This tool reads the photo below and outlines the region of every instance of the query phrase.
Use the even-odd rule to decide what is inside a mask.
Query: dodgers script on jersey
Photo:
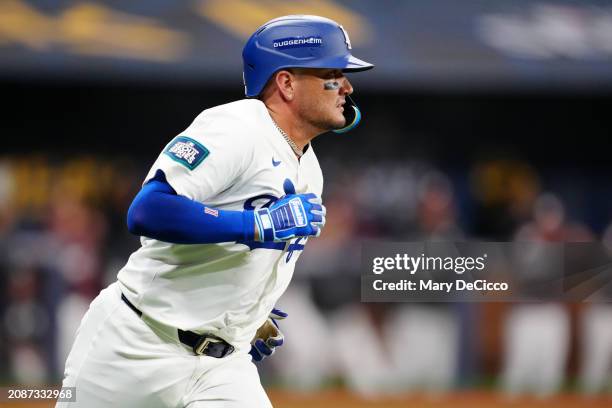
[[[248,350],[250,341],[290,282],[296,262],[306,242],[307,238],[297,238],[285,243],[230,242],[215,244],[189,245],[173,244],[143,237],[140,249],[133,253],[118,275],[121,288],[126,297],[149,318],[179,329],[218,335],[239,349]],[[247,99],[211,108],[202,112],[189,127],[170,142],[155,161],[144,182],[155,176],[157,169],[164,172],[169,183],[179,194],[209,206],[206,216],[216,217],[214,208],[225,210],[250,210],[262,207],[284,195],[283,184],[289,178],[299,193],[311,192],[322,196],[323,178],[319,164],[311,145],[299,161],[273,122],[265,105],[259,100]]]

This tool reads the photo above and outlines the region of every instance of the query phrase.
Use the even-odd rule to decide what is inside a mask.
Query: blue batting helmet
[[[271,20],[259,27],[246,43],[242,53],[244,68],[243,73],[246,97],[254,97],[259,95],[270,78],[277,70],[289,68],[326,68],[341,69],[345,72],[363,71],[374,67],[372,64],[351,56],[351,44],[347,33],[341,25],[332,20],[322,17],[310,15],[290,15]]]

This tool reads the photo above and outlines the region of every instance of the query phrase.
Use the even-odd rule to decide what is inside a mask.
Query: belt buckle
[[[216,340],[206,336],[202,336],[198,342],[194,347],[194,353],[197,355],[204,355],[208,347],[211,343],[219,343],[222,341]]]

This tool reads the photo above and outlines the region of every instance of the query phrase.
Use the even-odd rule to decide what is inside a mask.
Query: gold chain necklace
[[[273,122],[278,131],[279,131],[291,148],[298,158],[301,158],[304,152],[300,150],[296,144],[276,122],[272,119]]]

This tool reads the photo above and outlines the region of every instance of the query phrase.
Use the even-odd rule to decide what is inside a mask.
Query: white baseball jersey
[[[298,238],[286,243],[227,243],[188,245],[174,244],[141,237],[141,248],[134,252],[117,276],[121,289],[127,298],[147,316],[164,324],[185,330],[214,333],[239,348],[247,348],[258,327],[266,320],[269,313],[290,282],[296,261],[304,247],[307,238]],[[204,110],[187,129],[169,143],[153,165],[145,181],[153,177],[157,170],[162,170],[171,186],[181,195],[202,203],[208,207],[226,210],[250,210],[261,207],[284,195],[283,182],[289,178],[299,193],[311,192],[321,196],[323,180],[319,164],[311,145],[299,161],[273,122],[265,105],[260,100],[246,99]],[[214,209],[206,215],[214,216]]]

